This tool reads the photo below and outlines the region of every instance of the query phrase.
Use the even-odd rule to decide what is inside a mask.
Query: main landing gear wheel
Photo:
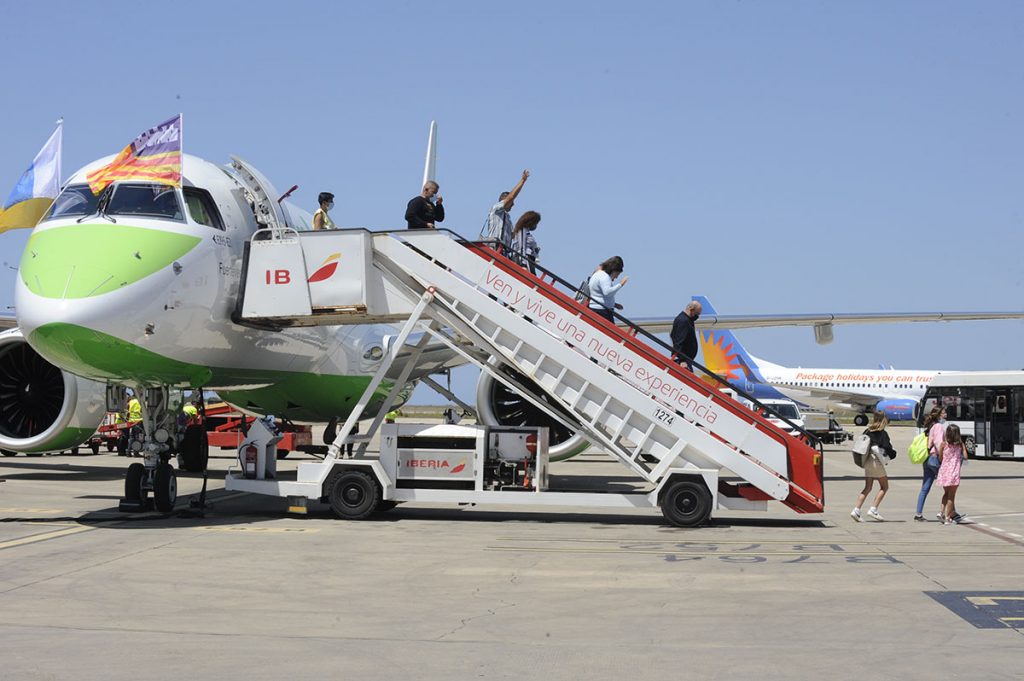
[[[143,502],[146,497],[145,483],[146,475],[146,471],[143,464],[137,462],[131,464],[128,468],[125,479],[125,488],[124,499],[130,502]]]
[[[186,429],[179,447],[183,469],[189,472],[203,472],[207,468],[209,456],[209,449],[207,432],[202,425],[190,425]]]
[[[672,524],[679,527],[696,527],[705,523],[710,516],[712,509],[712,497],[704,483],[691,480],[678,480],[669,484],[661,499],[661,510],[666,519]]]
[[[346,470],[336,477],[329,493],[329,502],[332,510],[340,519],[351,520],[360,520],[368,518],[378,510],[382,501],[382,489],[374,476],[359,470]]]
[[[174,470],[167,462],[162,462],[157,465],[154,477],[154,503],[157,510],[164,513],[169,512],[173,509],[177,497],[176,476]]]
[[[868,423],[868,417],[864,414],[857,414],[854,418],[854,424],[858,426],[866,426]]]

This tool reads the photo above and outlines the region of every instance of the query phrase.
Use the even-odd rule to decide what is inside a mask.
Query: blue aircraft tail
[[[701,334],[704,363],[708,369],[721,376],[737,387],[758,397],[785,397],[772,386],[766,384],[758,366],[758,362],[743,347],[730,329],[702,329]],[[693,300],[701,303],[704,315],[717,314],[715,308],[705,296],[693,296]]]

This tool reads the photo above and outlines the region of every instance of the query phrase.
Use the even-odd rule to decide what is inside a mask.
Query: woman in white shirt
[[[590,300],[589,305],[590,309],[614,323],[613,310],[622,309],[622,305],[614,303],[616,292],[627,283],[629,277],[624,277],[617,283],[612,282],[622,274],[624,266],[622,258],[618,256],[613,256],[600,264],[597,269],[591,276],[589,282]]]

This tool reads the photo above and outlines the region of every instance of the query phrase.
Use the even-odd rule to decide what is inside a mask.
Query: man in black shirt
[[[681,363],[685,360],[688,368],[692,371],[692,362],[698,352],[698,341],[694,324],[702,312],[702,305],[696,301],[691,301],[675,319],[672,326],[671,337],[676,362]]]
[[[439,185],[430,179],[424,186],[420,195],[415,197],[408,202],[405,217],[409,229],[435,229],[435,222],[443,222],[445,216],[442,197],[438,195]]]

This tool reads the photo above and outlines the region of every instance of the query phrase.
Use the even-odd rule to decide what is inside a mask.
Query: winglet
[[[420,189],[429,181],[436,181],[436,146],[437,126],[436,121],[431,121],[429,132],[427,150],[423,178]]]

